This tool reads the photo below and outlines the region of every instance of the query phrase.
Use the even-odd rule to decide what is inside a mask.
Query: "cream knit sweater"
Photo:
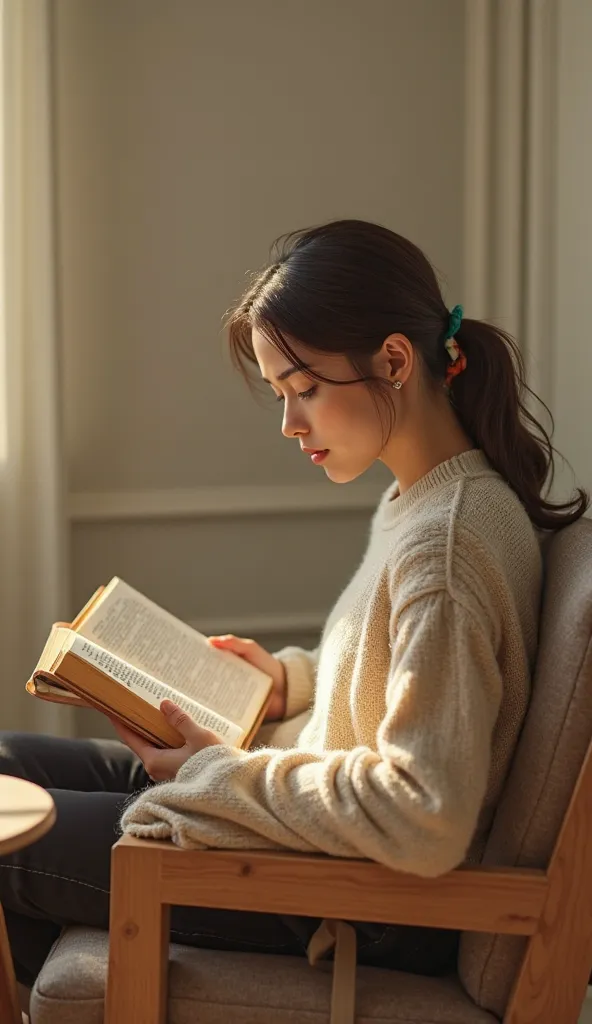
[[[287,718],[313,707],[293,749],[266,747],[246,752],[224,746],[209,747],[187,760],[174,781],[148,788],[125,810],[123,828],[139,837],[172,838],[179,846],[300,850],[372,859],[399,870],[433,877],[477,856],[504,780],[528,702],[530,672],[535,651],[542,572],[540,550],[535,532],[519,501],[477,449],[441,464],[399,497],[395,484],[386,490],[374,515],[368,548],[363,561],[331,612],[316,653],[288,647],[277,654],[286,666],[288,693]]]

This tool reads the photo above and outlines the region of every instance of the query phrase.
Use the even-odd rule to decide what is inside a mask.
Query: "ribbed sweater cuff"
[[[313,693],[316,667],[314,659],[309,652],[297,647],[286,647],[275,655],[284,665],[286,672],[286,707],[284,719],[289,719],[308,709]]]

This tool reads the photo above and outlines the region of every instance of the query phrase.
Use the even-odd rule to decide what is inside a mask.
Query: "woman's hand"
[[[219,636],[211,636],[207,639],[217,649],[230,651],[241,657],[250,664],[259,669],[271,677],[273,681],[272,695],[263,721],[275,721],[284,718],[286,703],[286,679],[284,665],[280,661],[252,639],[240,638],[230,634]]]
[[[186,740],[183,747],[171,749],[160,749],[147,741],[115,719],[110,718],[111,723],[122,741],[141,759],[148,774],[156,783],[173,779],[182,765],[194,754],[206,747],[223,743],[216,734],[199,726],[175,704],[168,700],[163,700],[159,708],[167,720],[181,735]]]

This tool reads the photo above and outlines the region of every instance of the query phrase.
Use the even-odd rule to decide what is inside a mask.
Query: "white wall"
[[[277,479],[310,482],[320,477],[278,433],[278,417],[255,410],[239,379],[227,372],[220,335],[221,316],[245,285],[245,272],[265,262],[270,241],[284,231],[338,216],[358,216],[386,222],[424,246],[451,281],[454,298],[459,290],[462,145],[462,0],[317,0],[291,5],[268,0],[222,0],[214,5],[186,0],[84,0],[59,0],[57,24],[58,88],[58,147],[61,185],[63,314],[70,478],[73,491],[178,487],[229,482],[264,483]]]
[[[377,466],[358,484],[361,508],[325,511],[272,510],[284,494],[272,489],[295,483],[306,505],[307,488],[323,484],[323,475],[281,436],[278,406],[258,407],[229,366],[220,332],[222,315],[244,286],[246,272],[261,265],[276,234],[341,215],[374,219],[410,236],[428,252],[448,280],[451,302],[461,298],[463,122],[463,0],[312,0],[288,5],[269,0],[219,0],[217,4],[180,0],[57,0],[55,23],[60,292],[70,490],[73,494],[72,599],[76,609],[98,583],[118,573],[184,618],[220,629],[252,625],[272,650],[289,640],[312,643],[329,607],[361,556],[373,503],[389,476]],[[251,501],[254,487],[272,487],[269,516],[199,517],[196,510],[226,485],[242,487],[237,500]]]

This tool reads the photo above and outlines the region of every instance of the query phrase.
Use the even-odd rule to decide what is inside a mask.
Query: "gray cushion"
[[[506,784],[497,810],[483,860],[487,864],[546,868],[592,735],[592,521],[582,520],[560,532],[548,544],[545,559],[546,573],[538,653],[531,703]],[[459,975],[467,990],[479,1005],[502,1017],[513,981],[524,952],[526,940],[513,937],[465,934],[460,941]]]
[[[331,965],[324,962],[320,968],[312,968],[304,958],[252,953],[234,953],[172,945],[170,949],[168,1024],[276,1024],[329,1024]],[[103,1009],[107,970],[108,937],[106,932],[73,926],[65,930],[53,949],[36,983],[31,1000],[32,1024],[103,1024]],[[456,978],[425,978],[374,968],[358,968],[357,997],[357,1024],[497,1024],[494,1016],[475,1007]]]

